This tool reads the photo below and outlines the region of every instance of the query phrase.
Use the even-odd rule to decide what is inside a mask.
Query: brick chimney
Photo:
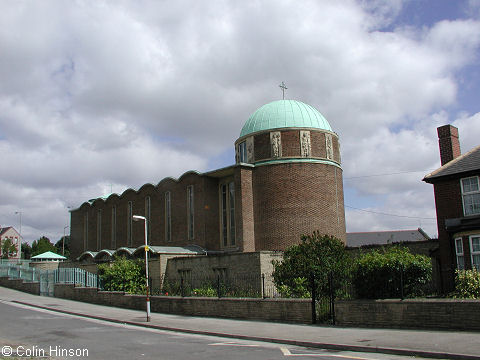
[[[451,125],[443,125],[445,126],[438,127],[437,130],[439,140],[439,144],[441,163],[442,167],[445,164],[461,155],[460,145],[459,141],[458,130],[457,128]]]

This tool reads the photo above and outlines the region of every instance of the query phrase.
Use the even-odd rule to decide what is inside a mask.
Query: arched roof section
[[[123,256],[122,255],[132,256],[132,255],[135,250],[135,248],[121,247],[115,251],[113,255]]]
[[[111,259],[115,251],[113,250],[103,249],[97,253],[94,258],[95,260],[110,259]]]
[[[95,256],[99,253],[90,251],[85,251],[75,260],[80,261],[82,261],[89,260],[89,259],[93,261],[95,257]]]

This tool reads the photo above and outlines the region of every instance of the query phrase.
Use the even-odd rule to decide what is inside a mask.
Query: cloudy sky
[[[421,182],[423,176],[440,165],[435,127],[449,123],[459,128],[462,153],[478,145],[480,130],[480,65],[480,0],[361,0],[169,1],[0,1],[0,149],[2,168],[0,172],[0,225],[19,226],[21,211],[23,236],[28,243],[44,235],[57,242],[69,221],[68,207],[74,208],[89,199],[149,183],[193,169],[203,172],[234,163],[233,144],[248,116],[263,104],[281,98],[280,82],[284,80],[288,87],[287,97],[309,103],[321,112],[341,138],[344,176],[347,231],[424,228],[431,236],[437,235],[432,185]]]

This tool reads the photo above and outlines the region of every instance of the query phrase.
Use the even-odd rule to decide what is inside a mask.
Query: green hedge
[[[456,286],[454,296],[456,298],[461,298],[480,299],[480,272],[473,270],[456,270],[455,284]]]
[[[427,256],[411,254],[408,249],[400,247],[393,247],[387,250],[375,250],[361,255],[355,262],[353,273],[353,282],[357,298],[368,298],[372,299],[387,298],[412,297],[424,295],[423,286],[431,281],[432,271],[432,267],[430,259]]]

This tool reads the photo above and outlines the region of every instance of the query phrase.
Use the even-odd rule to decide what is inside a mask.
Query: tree
[[[32,247],[27,243],[23,243],[21,244],[22,258],[25,259],[30,259],[32,255]]]
[[[284,252],[283,261],[273,261],[274,268],[273,277],[276,285],[284,295],[296,297],[307,297],[311,296],[312,287],[311,282],[312,274],[314,277],[314,285],[318,296],[327,296],[329,287],[329,275],[333,274],[337,280],[345,280],[350,272],[352,261],[350,257],[346,252],[344,243],[333,236],[325,235],[321,236],[319,232],[314,232],[313,235],[302,236],[302,243],[290,247]],[[335,281],[333,285],[335,291],[339,289],[341,281]]]
[[[7,238],[7,239],[3,241],[2,246],[2,258],[7,259],[16,255],[17,251],[17,249],[16,245],[11,241],[12,240]]]
[[[70,236],[62,236],[62,238],[58,241],[55,244],[56,252],[57,254],[61,254],[67,258],[70,258],[70,246],[69,248],[70,242]],[[65,241],[65,245],[63,248],[63,241]],[[63,250],[65,250],[65,252],[63,255]]]
[[[143,265],[144,264],[140,259],[134,260],[129,260],[123,257],[115,257],[113,262],[102,264],[98,266],[98,273],[103,283],[104,289],[108,291],[124,291],[130,293],[138,294],[145,293],[146,288],[145,269]]]
[[[55,247],[50,241],[47,237],[43,236],[42,237],[32,243],[32,257],[49,251],[56,253],[56,249]]]

